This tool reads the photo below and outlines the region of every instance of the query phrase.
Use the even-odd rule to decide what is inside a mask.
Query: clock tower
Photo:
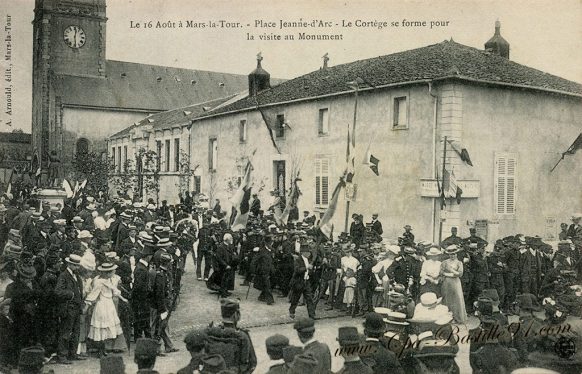
[[[60,158],[63,138],[62,131],[60,127],[62,114],[60,110],[59,95],[55,91],[54,82],[65,76],[96,78],[106,78],[106,61],[105,57],[106,41],[106,0],[36,0],[34,13],[33,28],[33,98],[32,129],[32,143],[35,154],[33,158],[33,167],[45,171],[48,165],[50,156]]]

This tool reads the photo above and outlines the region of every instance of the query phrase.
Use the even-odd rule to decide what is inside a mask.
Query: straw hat
[[[97,269],[100,271],[106,272],[115,270],[118,266],[114,264],[110,263],[102,263]]]

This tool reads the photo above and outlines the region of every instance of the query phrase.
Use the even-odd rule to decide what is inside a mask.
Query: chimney
[[[270,87],[270,74],[261,67],[262,58],[260,51],[257,55],[257,68],[251,72],[248,76],[249,82],[249,96],[256,96],[260,92]]]
[[[500,31],[501,24],[498,19],[495,23],[495,31],[494,36],[485,43],[485,50],[492,53],[496,54],[509,60],[509,52],[510,46],[508,42],[501,36]]]

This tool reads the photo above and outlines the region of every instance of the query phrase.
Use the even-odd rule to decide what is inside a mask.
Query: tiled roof
[[[353,91],[345,84],[360,77],[368,84],[377,86],[404,84],[421,81],[453,78],[497,84],[506,84],[541,90],[558,91],[569,94],[582,95],[582,85],[517,63],[491,53],[457,43],[451,40],[420,48],[321,69],[284,82],[277,86],[260,92],[256,97],[247,97],[208,113],[203,113],[199,118],[215,114],[255,108],[257,104],[264,105],[283,103],[296,100],[308,100],[315,97]]]
[[[229,74],[217,72],[184,69],[108,60],[106,68],[107,77],[101,78],[96,78],[62,75],[58,75],[53,78],[53,83],[63,104],[97,107],[132,109],[156,112],[207,101],[236,94],[248,88],[248,75]]]
[[[189,124],[191,120],[210,110],[227,102],[238,95],[231,95],[231,96],[217,99],[201,103],[161,112],[155,113],[132,125],[110,136],[109,139],[121,138],[131,133],[134,128],[139,126],[152,125],[152,131],[161,130],[177,126]]]
[[[22,143],[31,144],[31,134],[27,133],[9,132],[0,132],[0,143]]]

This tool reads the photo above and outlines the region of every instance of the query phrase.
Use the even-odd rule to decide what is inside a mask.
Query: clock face
[[[85,43],[86,37],[85,33],[81,27],[72,25],[67,27],[64,32],[64,40],[67,45],[72,48],[78,48],[82,47]]]

